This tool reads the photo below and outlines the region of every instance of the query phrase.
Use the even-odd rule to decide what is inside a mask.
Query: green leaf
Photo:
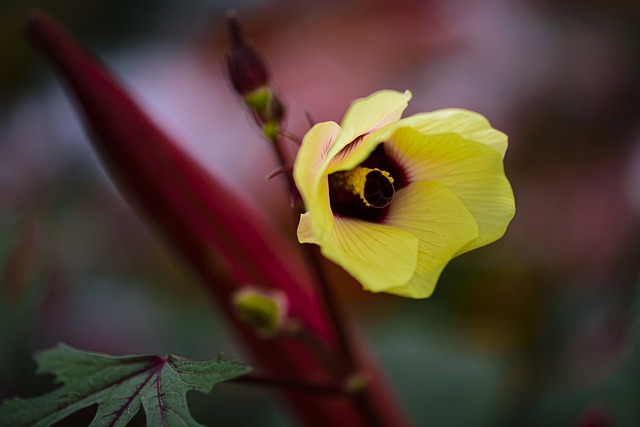
[[[45,395],[28,399],[14,398],[5,401],[0,407],[0,418],[5,426],[50,426],[82,408],[95,404],[100,405],[90,427],[105,426],[125,426],[143,405],[148,426],[201,426],[192,417],[187,407],[186,393],[192,389],[208,394],[215,384],[247,374],[252,368],[230,361],[223,361],[220,356],[208,361],[194,361],[172,356],[148,356],[114,357],[99,354],[82,352],[60,343],[57,347],[40,352],[35,355],[39,373],[49,372],[55,374],[58,382],[64,382],[64,386]]]

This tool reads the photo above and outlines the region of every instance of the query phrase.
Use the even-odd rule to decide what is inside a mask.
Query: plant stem
[[[310,393],[337,395],[344,394],[345,392],[344,388],[339,384],[327,383],[317,383],[301,380],[275,377],[256,374],[251,374],[228,381],[233,383],[249,385],[255,385],[267,387],[273,387],[293,389]]]
[[[305,244],[303,247],[303,251],[314,276],[317,280],[318,289],[330,322],[335,333],[341,355],[344,359],[344,374],[351,374],[358,371],[357,363],[351,343],[344,316],[339,308],[336,296],[331,288],[323,268],[322,267],[322,258],[318,247]]]
[[[344,385],[358,376],[365,377],[365,363],[357,358],[354,344],[345,318],[341,311],[336,297],[331,288],[322,264],[323,259],[318,248],[311,245],[303,245],[302,251],[307,265],[314,277],[327,321],[337,345],[336,354],[321,340],[298,336],[309,349],[317,352],[320,343],[321,351],[319,357],[330,370],[337,373],[338,378]],[[265,116],[265,111],[260,112],[255,106],[252,110],[255,123],[263,129],[263,134],[272,144],[280,166],[279,172],[287,170],[292,164],[283,137],[291,138],[291,134],[279,126],[276,133],[264,132],[265,128],[273,118],[279,125],[284,114],[284,105],[279,97],[273,94],[272,105],[275,110],[266,111],[271,117]],[[377,389],[379,385],[373,386],[370,381],[363,381],[355,388],[343,389],[343,394],[349,396],[369,426],[383,426],[387,423],[383,421],[386,409],[373,404],[379,398]],[[287,185],[292,198],[296,223],[299,215],[305,212],[305,208],[297,190],[292,173],[286,173]],[[230,18],[229,25],[232,42],[239,44],[240,39],[243,39],[238,22],[235,18]],[[309,112],[304,113],[312,127],[315,121]],[[250,66],[261,68],[262,64],[255,63]],[[343,362],[335,366],[334,361]],[[237,92],[244,95],[241,91]]]
[[[301,138],[285,130],[279,130],[279,134],[293,142],[298,146],[300,146],[302,142]]]
[[[329,369],[334,375],[343,376],[344,368],[338,355],[334,353],[324,340],[320,339],[317,335],[310,332],[306,327],[301,324],[299,324],[295,331],[279,335],[275,338],[284,339],[295,340],[305,345],[322,365],[329,368]]]
[[[270,180],[281,174],[288,173],[290,174],[292,171],[292,166],[283,166],[274,170],[267,175],[266,180]]]
[[[316,281],[319,291],[331,325],[337,340],[340,352],[345,361],[344,374],[350,374],[357,371],[357,365],[352,348],[343,316],[338,306],[337,300],[330,287],[329,282],[322,266],[322,258],[318,248],[312,245],[304,244],[302,246],[304,255]],[[271,141],[275,149],[278,160],[282,168],[289,166],[289,159],[284,147],[284,140],[276,135]],[[287,181],[289,192],[293,193],[296,189],[292,174],[287,174]],[[295,214],[296,218],[306,210],[301,202],[295,205]]]
[[[322,257],[318,247],[303,243],[302,250],[308,265],[315,279],[329,322],[337,340],[338,348],[344,362],[342,368],[342,378],[363,372],[358,363],[349,333],[347,323],[338,303],[322,265]],[[361,408],[363,414],[368,420],[368,424],[373,427],[383,427],[384,423],[378,413],[378,409],[373,403],[372,397],[369,392],[369,388],[366,384],[362,389],[351,393],[356,405]],[[284,148],[282,138],[275,136],[271,141],[275,149],[278,160],[283,168],[289,164],[289,160]],[[290,195],[297,191],[292,174],[287,174],[287,182]],[[295,218],[306,211],[301,200],[295,206]]]
[[[284,145],[283,139],[277,136],[272,137],[274,138],[270,138],[270,142],[271,142],[274,148],[277,158],[279,164],[281,168],[291,168],[291,161],[289,157],[288,153]],[[283,174],[286,176],[288,189],[291,194],[296,188],[292,173]]]

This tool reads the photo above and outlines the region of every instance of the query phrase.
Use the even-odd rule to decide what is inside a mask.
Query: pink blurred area
[[[288,105],[288,130],[302,136],[308,127],[303,111],[308,111],[316,121],[339,120],[350,101],[382,88],[413,91],[408,114],[453,106],[481,112],[497,127],[511,135],[507,164],[521,209],[510,232],[514,238],[528,239],[527,246],[540,246],[540,261],[567,253],[580,264],[592,266],[610,259],[621,233],[634,218],[628,196],[637,199],[629,152],[637,141],[638,123],[626,106],[637,87],[629,41],[604,18],[596,25],[555,16],[538,4],[495,0],[478,4],[468,2],[368,1],[314,3],[274,2],[240,12],[257,48],[269,58],[276,83]],[[280,215],[287,202],[280,183],[263,179],[275,166],[270,150],[250,124],[238,100],[229,89],[220,63],[225,39],[220,17],[208,28],[204,24],[186,39],[147,41],[110,52],[104,59],[123,79],[153,117],[205,165],[247,191],[260,204]],[[16,103],[3,119],[2,193],[5,200],[26,182],[40,179],[77,153],[91,159],[84,135],[66,99],[55,86]],[[538,142],[525,140],[549,111],[550,104],[572,122]],[[608,134],[590,134],[586,129],[624,119],[628,129]],[[559,202],[566,208],[555,212]],[[555,223],[576,225],[555,227]],[[562,252],[551,256],[556,247]],[[588,247],[597,249],[581,254]]]

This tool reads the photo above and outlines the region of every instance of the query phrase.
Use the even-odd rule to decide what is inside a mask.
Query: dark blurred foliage
[[[242,6],[242,2],[227,0],[211,2],[200,0],[192,0],[186,3],[175,0],[141,0],[133,2],[125,0],[92,0],[84,2],[73,0],[44,0],[38,1],[16,0],[1,0],[0,5],[0,51],[4,57],[0,69],[0,92],[3,96],[0,102],[0,108],[5,107],[29,90],[31,85],[37,84],[49,70],[44,70],[41,62],[29,47],[21,35],[25,19],[29,11],[37,8],[44,10],[61,21],[75,35],[96,50],[107,49],[123,50],[127,46],[153,38],[158,39],[166,39],[185,34],[187,28],[203,24],[204,20],[223,14],[228,8]]]
[[[308,127],[303,112],[307,108],[316,120],[338,120],[350,101],[382,88],[413,91],[408,114],[453,106],[477,110],[511,138],[505,166],[514,188],[518,212],[503,240],[457,259],[446,269],[432,299],[416,301],[365,293],[341,271],[327,264],[346,309],[356,316],[417,426],[640,426],[640,296],[638,292],[640,179],[640,7],[636,1],[415,1],[279,2],[70,1],[5,2],[0,5],[0,235],[0,396],[37,394],[51,386],[49,377],[36,376],[29,354],[60,341],[85,349],[119,354],[168,352],[194,358],[207,358],[220,351],[243,358],[193,276],[133,213],[106,179],[52,73],[20,37],[26,11],[35,5],[51,13],[118,72],[159,122],[203,162],[256,200],[293,240],[282,182],[263,180],[275,165],[269,152],[224,81],[221,61],[225,39],[221,25],[226,8],[237,8],[256,47],[270,60],[273,77],[289,107],[288,129],[301,135]],[[210,425],[290,425],[283,411],[267,391],[222,384],[209,396],[193,394],[191,404],[197,418]],[[66,425],[82,424],[90,414],[80,414]]]

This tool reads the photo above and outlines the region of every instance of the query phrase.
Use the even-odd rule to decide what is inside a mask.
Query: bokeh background
[[[38,6],[57,18],[116,72],[157,122],[205,165],[262,206],[283,231],[295,239],[283,182],[264,178],[277,164],[225,81],[221,60],[226,40],[223,27],[226,10],[236,9],[256,47],[269,59],[275,83],[288,105],[287,129],[301,136],[308,127],[304,112],[309,111],[316,121],[338,120],[350,102],[382,88],[413,91],[407,114],[453,106],[479,111],[511,138],[505,166],[516,196],[518,213],[503,240],[457,259],[447,268],[432,298],[416,301],[366,293],[342,271],[328,265],[343,306],[356,320],[417,426],[639,426],[640,418],[640,298],[638,293],[640,182],[640,3],[633,0],[548,0],[302,1],[52,0],[36,2],[2,0],[0,12],[0,397],[38,394],[51,388],[51,377],[36,376],[30,354],[61,341],[83,349],[114,354],[171,353],[193,358],[209,358],[220,351],[246,361],[193,275],[126,205],[100,166],[66,95],[51,71],[21,37],[27,11]],[[292,426],[281,404],[267,391],[223,383],[211,395],[189,394],[195,418],[209,426]],[[66,425],[86,423],[82,416],[67,420]]]

